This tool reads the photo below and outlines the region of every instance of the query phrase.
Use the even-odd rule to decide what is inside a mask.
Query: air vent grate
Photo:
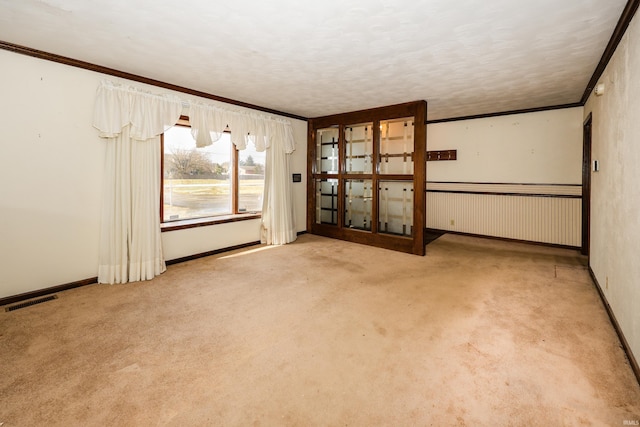
[[[23,308],[42,303],[56,299],[57,299],[57,295],[53,295],[45,297],[28,301],[8,307],[4,311],[8,312]]]

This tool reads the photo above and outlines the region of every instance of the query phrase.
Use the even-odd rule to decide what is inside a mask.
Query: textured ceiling
[[[429,120],[579,102],[625,6],[625,0],[326,0],[310,2],[294,0],[170,0],[0,0],[0,40],[68,57],[221,96],[306,117],[319,116],[422,99],[428,100]]]

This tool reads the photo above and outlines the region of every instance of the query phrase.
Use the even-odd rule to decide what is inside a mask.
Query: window
[[[246,150],[238,151],[230,140],[230,133],[225,132],[219,140],[206,147],[196,148],[187,119],[183,117],[176,125],[165,132],[162,139],[163,159],[161,214],[161,222],[165,222],[247,213],[261,212],[264,181],[265,153],[256,151],[250,143]]]
[[[246,149],[238,152],[238,209],[238,213],[249,212],[257,212],[262,210],[263,193],[265,168],[265,152],[257,152],[252,144],[249,144]]]

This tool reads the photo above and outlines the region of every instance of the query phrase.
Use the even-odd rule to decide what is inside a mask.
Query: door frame
[[[591,179],[592,149],[592,113],[590,112],[583,123],[583,148],[582,171],[582,238],[581,253],[588,256],[590,251],[590,216],[591,194]]]

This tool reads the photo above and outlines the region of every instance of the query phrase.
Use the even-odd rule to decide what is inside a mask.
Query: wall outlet
[[[450,225],[453,226],[455,225],[455,220],[451,219],[450,221]]]

